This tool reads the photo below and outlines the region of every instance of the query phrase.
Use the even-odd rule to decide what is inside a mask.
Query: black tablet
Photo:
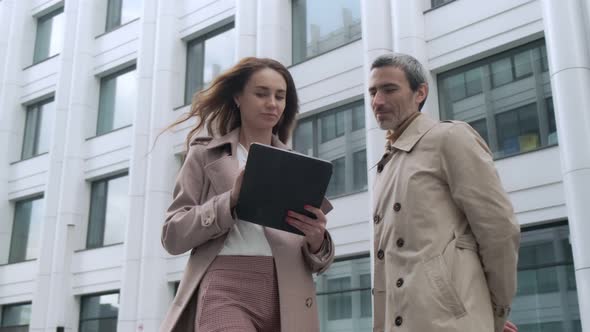
[[[253,143],[250,147],[241,189],[236,208],[237,218],[264,226],[303,235],[300,231],[288,224],[285,220],[288,211],[290,210],[313,217],[313,215],[304,209],[304,205],[320,207],[323,201],[332,173],[332,164],[327,161],[305,155],[299,153],[257,143]]]

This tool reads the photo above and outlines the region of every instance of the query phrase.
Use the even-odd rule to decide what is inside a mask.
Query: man
[[[506,322],[516,287],[516,272],[520,232],[511,204],[499,180],[490,151],[481,137],[466,123],[455,121],[437,121],[420,112],[428,94],[428,85],[422,65],[413,57],[401,54],[379,56],[372,64],[369,83],[372,109],[380,128],[388,131],[385,155],[378,163],[374,191],[374,331],[444,332],[449,331],[485,332],[516,331],[516,326]]]

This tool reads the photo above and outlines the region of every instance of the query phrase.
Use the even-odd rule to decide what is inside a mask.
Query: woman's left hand
[[[316,253],[319,251],[324,240],[325,230],[327,220],[325,214],[320,209],[307,205],[304,208],[315,215],[316,219],[311,218],[293,211],[288,211],[286,219],[287,223],[296,228],[305,234],[305,238],[312,253]]]

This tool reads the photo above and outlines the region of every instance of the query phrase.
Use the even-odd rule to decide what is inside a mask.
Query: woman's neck
[[[254,130],[250,130],[247,128],[241,127],[240,132],[239,139],[239,143],[247,150],[249,150],[250,144],[255,143],[259,143],[267,145],[271,145],[272,137],[272,130],[266,131]]]

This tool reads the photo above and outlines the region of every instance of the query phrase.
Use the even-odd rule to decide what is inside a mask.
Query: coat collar
[[[396,140],[392,146],[393,148],[407,152],[410,152],[419,140],[431,129],[438,123],[435,120],[425,114],[423,114],[413,120],[411,124],[404,130],[400,137]]]

